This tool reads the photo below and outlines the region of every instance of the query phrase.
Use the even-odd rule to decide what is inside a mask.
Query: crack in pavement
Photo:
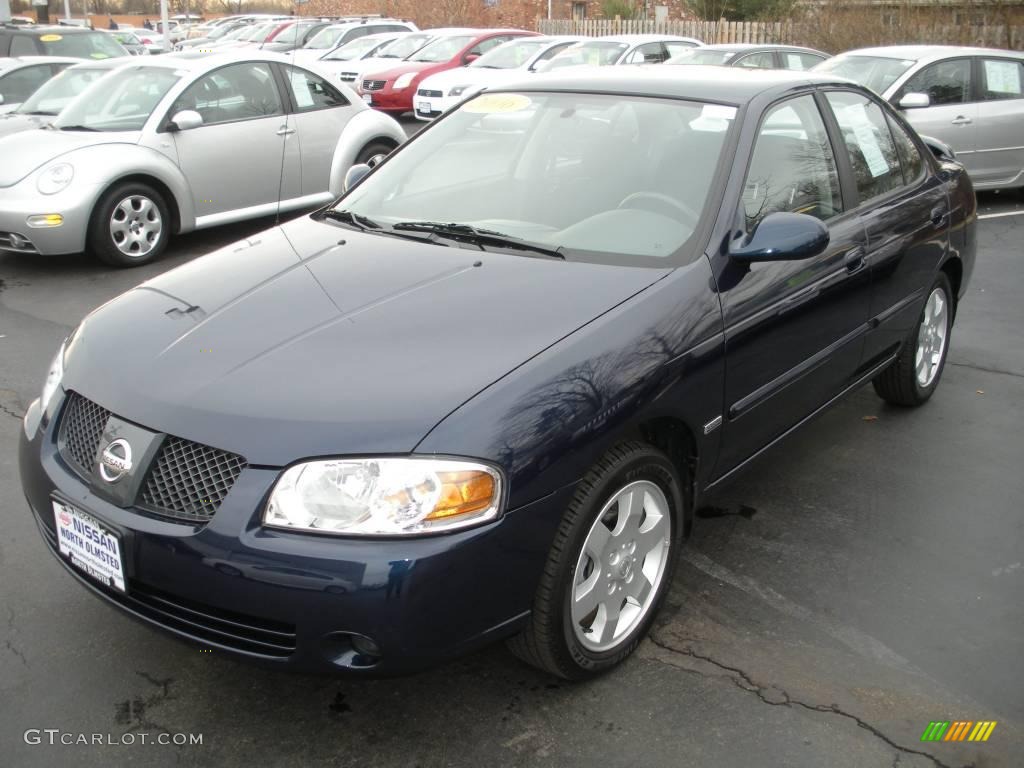
[[[0,403],[0,413],[7,415],[20,421],[23,417],[23,414],[19,414],[12,410],[2,403]]]
[[[15,616],[14,609],[8,605],[8,636],[5,640],[5,646],[9,651],[20,659],[26,668],[30,666],[23,652],[13,644],[11,638],[16,630],[14,626]]]
[[[1008,370],[961,362],[956,362],[949,359],[948,364],[957,367],[962,367],[978,371],[1009,376],[1019,378],[1024,378],[1024,374]]]
[[[954,768],[929,753],[902,746],[894,741],[880,730],[856,715],[844,711],[835,703],[829,705],[811,704],[793,698],[784,690],[773,685],[765,686],[756,682],[744,670],[720,662],[711,657],[697,653],[690,647],[678,648],[650,633],[647,638],[656,646],[670,653],[685,656],[702,661],[729,673],[726,677],[732,684],[741,690],[754,694],[762,703],[774,706],[799,707],[812,712],[834,714],[853,721],[859,726],[898,751],[894,766],[898,765],[900,753],[920,756],[928,759],[938,768]],[[671,664],[659,659],[654,659],[670,666],[703,677],[707,677],[701,671]],[[973,764],[968,764],[961,768],[973,768]]]
[[[158,679],[145,672],[136,670],[136,674],[161,690],[148,697],[136,696],[116,704],[115,721],[121,724],[130,726],[128,732],[141,728],[160,731],[166,734],[172,734],[171,730],[147,717],[147,711],[165,702],[174,698],[170,692],[170,687],[173,682],[173,678]]]

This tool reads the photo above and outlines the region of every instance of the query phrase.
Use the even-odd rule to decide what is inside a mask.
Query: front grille
[[[362,86],[364,91],[375,91],[383,89],[386,83],[386,80],[370,80],[368,79],[363,81]]]
[[[20,233],[0,232],[0,249],[22,252],[37,252],[37,249],[29,239]]]
[[[137,504],[142,510],[177,520],[206,523],[210,520],[247,464],[245,459],[235,454],[167,434],[146,476]],[[70,392],[61,422],[59,435],[60,453],[67,463],[87,481],[91,481],[96,453],[111,412],[77,393]]]
[[[179,519],[204,522],[212,517],[246,465],[246,460],[235,454],[168,435],[143,486],[142,504],[153,511]]]
[[[68,569],[85,584],[115,603],[152,623],[175,633],[201,642],[217,645],[248,654],[282,659],[292,654],[296,647],[296,627],[292,625],[217,608],[171,595],[134,579],[127,580],[128,594],[124,593],[89,579],[69,564]],[[52,552],[65,563],[67,561],[60,555],[57,537],[46,524],[39,520],[39,526]]]
[[[416,92],[418,96],[430,97],[439,98],[443,96],[442,91],[436,90],[420,89]]]
[[[63,444],[62,455],[80,474],[87,478],[91,475],[96,453],[107,421],[111,414],[108,410],[72,391],[69,396],[62,421],[60,436]]]

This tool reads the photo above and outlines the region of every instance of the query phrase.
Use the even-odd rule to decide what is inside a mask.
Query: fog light
[[[29,227],[36,228],[43,228],[58,227],[62,225],[64,217],[60,214],[45,214],[29,216],[26,221]]]
[[[374,641],[367,637],[360,635],[352,635],[352,646],[357,652],[363,655],[376,658],[381,656],[381,652],[379,647]]]
[[[28,245],[28,240],[25,238],[15,233],[11,233],[9,236],[9,241],[12,248],[19,249],[26,248]]]

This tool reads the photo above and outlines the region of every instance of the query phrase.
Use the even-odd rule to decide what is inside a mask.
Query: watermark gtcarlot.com
[[[129,732],[121,734],[72,732],[49,728],[40,729],[32,728],[25,731],[23,735],[24,742],[29,745],[104,746],[125,746],[146,745],[169,746],[194,746],[203,744],[203,733]]]

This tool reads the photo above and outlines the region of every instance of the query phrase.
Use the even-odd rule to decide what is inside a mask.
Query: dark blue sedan
[[[976,206],[969,178],[951,153],[931,149],[887,104],[862,87],[818,74],[663,68],[619,68],[539,77],[465,102],[374,168],[354,168],[347,193],[330,208],[271,229],[145,283],[92,312],[65,342],[25,419],[19,460],[25,493],[50,551],[85,587],[139,619],[209,648],[286,668],[371,673],[408,672],[504,639],[520,657],[557,675],[578,680],[612,667],[632,652],[656,616],[701,496],[839,398],[869,381],[890,404],[921,406],[939,385],[954,319],[974,263]]]

